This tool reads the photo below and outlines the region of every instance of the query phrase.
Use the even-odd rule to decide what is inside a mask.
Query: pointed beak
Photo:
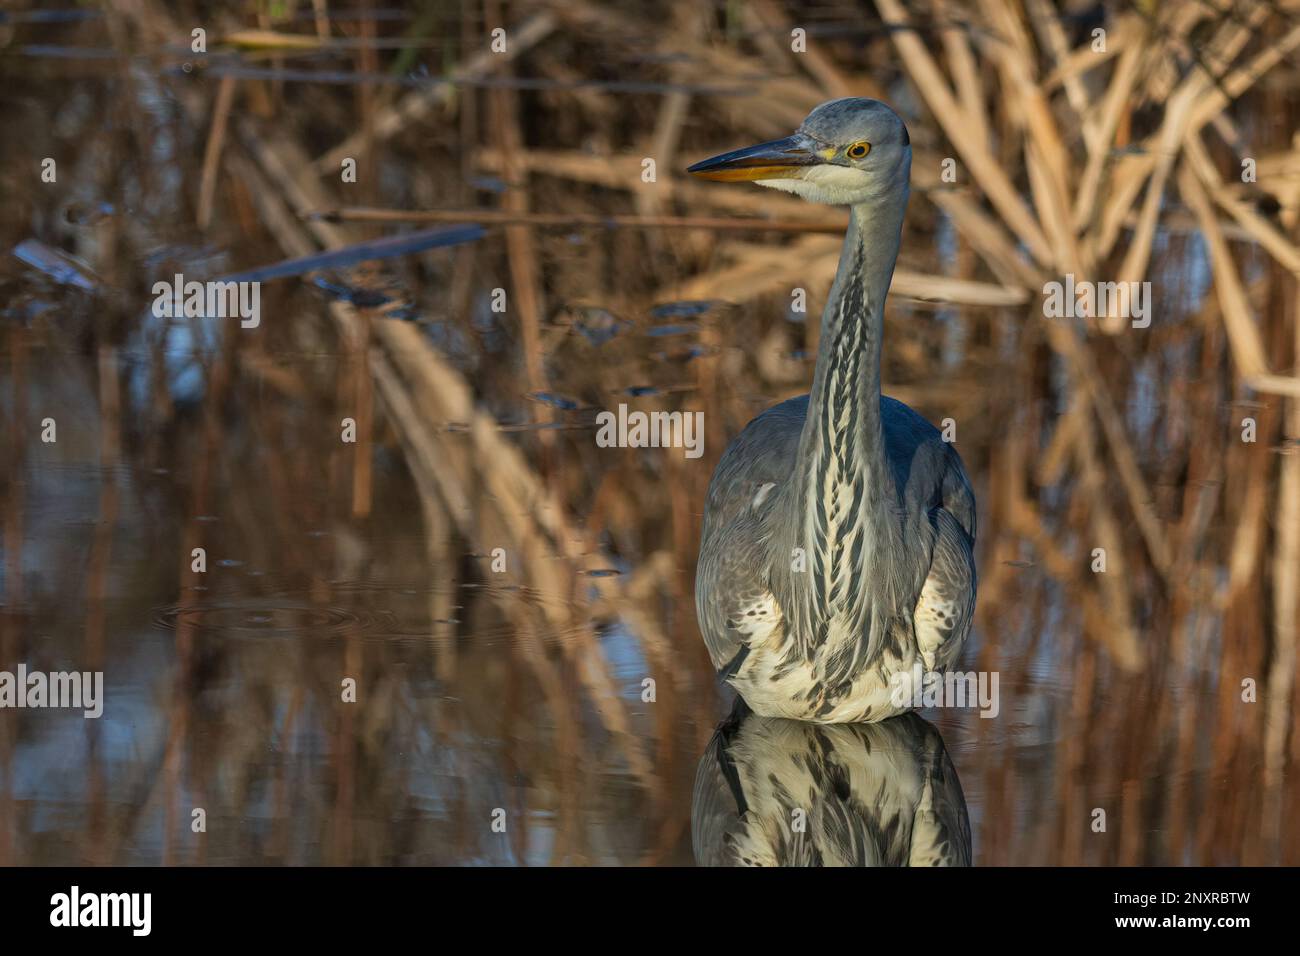
[[[808,148],[808,141],[799,136],[791,136],[722,154],[689,166],[687,172],[706,179],[729,182],[801,178],[808,167],[823,161]]]

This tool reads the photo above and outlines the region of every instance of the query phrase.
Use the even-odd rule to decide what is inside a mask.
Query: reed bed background
[[[980,606],[966,666],[1001,673],[1002,715],[935,714],[970,800],[978,862],[990,864],[1299,863],[1295,681],[1300,577],[1299,4],[1199,0],[1128,5],[1029,0],[669,3],[204,3],[111,0],[61,13],[12,3],[0,18],[0,249],[3,567],[0,658],[104,670],[118,717],[103,723],[0,712],[0,862],[681,862],[689,859],[690,777],[723,706],[693,618],[693,575],[705,486],[726,441],[763,407],[806,390],[845,215],[769,191],[690,182],[681,171],[698,157],[790,132],[816,103],[842,94],[880,97],[905,115],[914,147],[913,196],[886,322],[885,389],[935,421],[951,418],[980,503]],[[242,275],[297,260],[262,285],[263,324],[162,322],[147,313],[157,279]],[[705,454],[596,447],[595,413],[618,407],[705,412]],[[1150,328],[1108,314],[1074,322],[1044,316],[1044,284],[1065,277],[1152,283]],[[339,705],[339,675],[358,677],[360,704]],[[195,546],[215,559],[204,577],[190,571]],[[191,807],[208,808],[208,833],[191,833]],[[504,837],[488,827],[498,806],[515,822]],[[46,415],[60,422],[57,445],[38,440]],[[340,418],[357,420],[358,443],[339,442]],[[58,159],[57,183],[40,182],[43,158]],[[793,289],[807,290],[807,314],[791,310]]]

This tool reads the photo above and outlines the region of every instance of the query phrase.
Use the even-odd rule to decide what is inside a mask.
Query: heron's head
[[[908,187],[911,151],[907,129],[901,118],[887,105],[873,99],[850,97],[825,102],[814,109],[792,136],[729,152],[692,165],[687,171],[703,178],[729,182],[749,181],[801,195],[809,201],[835,205],[856,205]]]

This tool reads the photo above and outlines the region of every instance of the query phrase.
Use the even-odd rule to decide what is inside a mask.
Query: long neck
[[[807,549],[808,581],[820,607],[831,607],[850,599],[853,578],[878,549],[880,536],[888,533],[897,492],[885,452],[881,413],[881,346],[884,306],[898,252],[908,193],[905,187],[853,208],[834,284],[822,320],[819,351],[809,405],[799,444],[796,497],[801,513],[794,545]]]

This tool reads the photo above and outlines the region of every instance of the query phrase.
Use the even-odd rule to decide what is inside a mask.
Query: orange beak
[[[803,138],[797,135],[721,154],[690,166],[687,171],[702,178],[718,181],[730,182],[801,178],[806,168],[820,162],[817,156],[808,149]]]

